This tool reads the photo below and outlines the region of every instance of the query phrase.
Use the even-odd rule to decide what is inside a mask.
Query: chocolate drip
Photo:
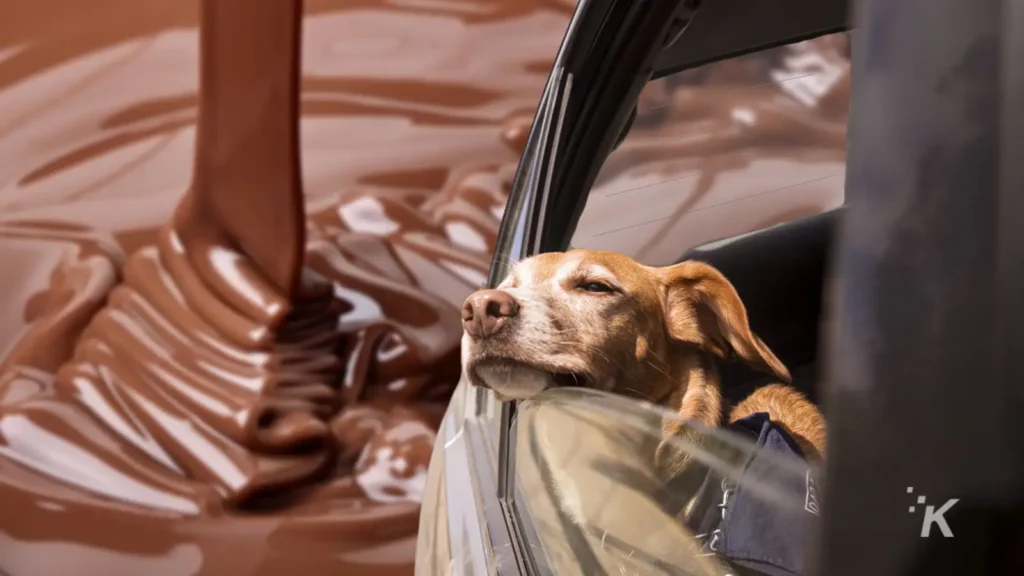
[[[282,318],[297,287],[305,243],[305,222],[298,150],[298,94],[301,0],[205,0],[201,1],[200,54],[200,90],[195,165],[192,185],[172,219],[185,255],[200,278],[232,306],[249,315],[276,322]]]

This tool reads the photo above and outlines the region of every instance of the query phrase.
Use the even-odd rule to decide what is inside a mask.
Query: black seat
[[[815,216],[804,218],[749,234],[700,246],[685,253],[681,260],[700,260],[715,266],[732,282],[746,306],[751,326],[759,336],[789,368],[793,376],[793,384],[814,399],[817,379],[816,366],[824,281],[835,230],[843,211],[839,208]],[[772,377],[756,373],[738,363],[732,363],[721,367],[723,392],[727,400],[733,402],[743,398],[755,387],[770,382]]]

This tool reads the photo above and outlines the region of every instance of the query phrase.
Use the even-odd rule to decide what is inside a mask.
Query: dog
[[[582,386],[637,398],[670,408],[686,421],[694,421],[709,429],[720,426],[722,418],[722,396],[715,361],[741,360],[754,369],[772,375],[782,382],[761,387],[733,408],[728,419],[732,422],[754,413],[765,412],[794,438],[809,460],[825,458],[827,425],[819,409],[797,390],[782,383],[790,383],[789,370],[751,330],[744,305],[731,283],[715,267],[695,260],[666,267],[648,267],[620,253],[579,249],[561,253],[544,253],[516,263],[498,288],[478,291],[466,298],[462,311],[464,334],[462,342],[463,371],[471,384],[491,389],[503,401],[528,399],[551,387]],[[663,438],[655,457],[658,468],[671,477],[681,473],[687,463],[687,456],[673,453],[669,439],[680,434],[697,443],[697,433],[675,417],[663,422]]]

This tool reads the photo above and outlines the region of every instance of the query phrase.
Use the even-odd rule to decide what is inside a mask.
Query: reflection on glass
[[[679,417],[658,407],[595,391],[563,388],[550,390],[533,400],[522,403],[517,412],[518,439],[516,477],[522,500],[518,505],[531,519],[552,572],[561,575],[649,575],[799,574],[802,569],[804,541],[813,534],[818,514],[816,472],[804,460],[762,438],[728,429],[700,430],[692,442],[677,436],[668,440],[675,450],[692,458],[684,474],[670,479],[657,469],[655,452],[663,440],[663,423]]]
[[[850,91],[849,35],[842,33],[768,50],[683,72],[651,82],[641,94],[635,124],[618,149],[604,163],[571,242],[573,247],[619,251],[649,265],[667,265],[693,246],[824,212],[843,203],[846,147],[846,122]]]
[[[449,516],[444,483],[445,455],[444,451],[445,441],[440,441],[435,443],[424,489],[424,497],[420,515],[415,563],[416,575],[442,574],[452,566],[452,551],[449,530]],[[460,395],[462,388],[456,391],[456,396]],[[452,416],[446,414],[446,420]]]

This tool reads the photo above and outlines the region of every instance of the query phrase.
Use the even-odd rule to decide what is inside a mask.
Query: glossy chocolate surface
[[[483,282],[516,158],[573,3],[555,0],[432,2],[306,0],[300,36],[298,4],[279,0],[86,0],[17,0],[0,9],[0,258],[5,264],[0,306],[0,573],[15,576],[62,574],[411,574],[420,497],[438,423],[459,375],[459,303]],[[672,112],[650,120],[620,155],[633,154],[622,173],[681,151],[658,143],[667,130],[689,130],[731,110],[714,91],[715,104],[700,109],[700,87],[652,86],[647,97]],[[768,144],[811,116],[795,112],[766,131]],[[747,142],[721,137],[717,155],[746,154]],[[301,104],[292,87],[301,74]]]
[[[123,1],[13,3],[0,20],[0,148],[0,255],[8,266],[0,291],[4,317],[0,371],[0,572],[13,576],[55,574],[142,574],[411,573],[422,484],[438,423],[458,375],[459,322],[454,305],[482,281],[516,151],[504,134],[529,117],[572,6],[556,2],[477,2],[418,7],[387,2],[307,2],[303,32],[303,151],[300,164],[297,90],[300,5],[281,0],[207,0],[201,3]]]

